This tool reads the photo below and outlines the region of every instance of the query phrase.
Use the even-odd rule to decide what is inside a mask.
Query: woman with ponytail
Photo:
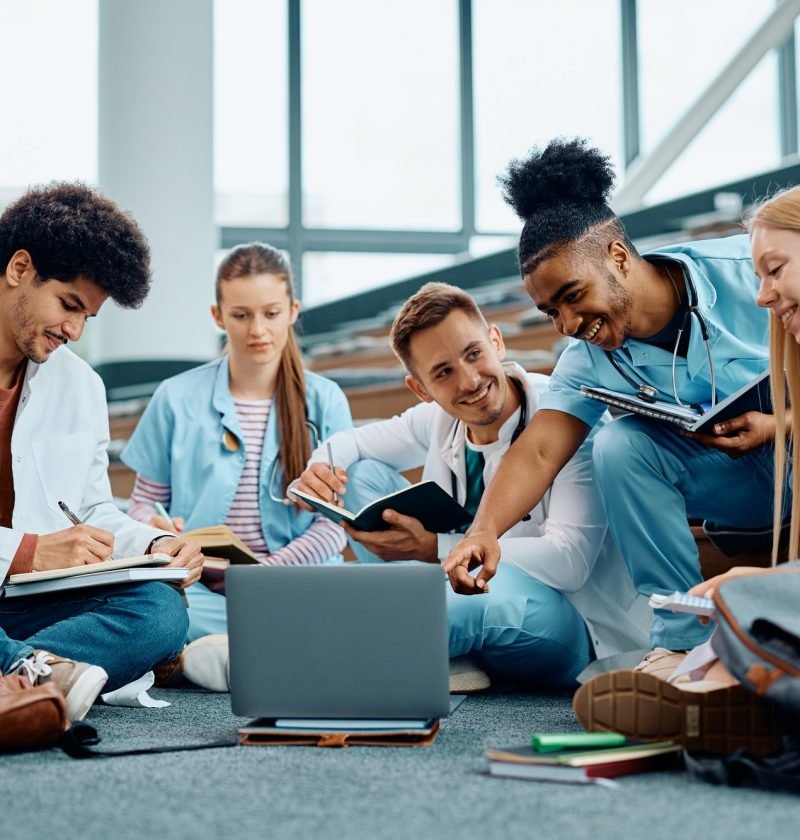
[[[226,524],[246,543],[259,562],[268,565],[313,565],[338,560],[347,538],[342,529],[327,520],[297,508],[286,500],[286,486],[303,471],[312,449],[335,432],[353,426],[346,397],[333,381],[304,370],[294,328],[301,303],[294,296],[290,264],[283,253],[267,245],[256,243],[235,247],[218,266],[215,303],[211,309],[215,323],[227,334],[227,352],[221,358],[166,380],[156,391],[121,458],[137,475],[129,512],[132,517],[172,532]],[[187,590],[190,621],[188,641],[204,638],[201,647],[215,647],[227,655],[226,624],[225,597],[200,583]],[[197,680],[209,687],[226,688],[224,668],[216,669],[222,680]],[[168,511],[171,522],[156,514],[156,502]],[[188,648],[183,657],[189,664]]]

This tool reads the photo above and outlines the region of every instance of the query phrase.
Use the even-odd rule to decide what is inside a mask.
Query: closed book
[[[584,760],[591,762],[599,756],[603,757],[612,756],[625,756],[635,751],[674,746],[672,741],[667,741],[652,743],[645,742],[635,739],[625,739],[624,743],[614,747],[573,747],[556,750],[539,750],[529,746],[490,749],[486,752],[489,760],[528,764],[561,764],[570,759]]]
[[[674,768],[680,766],[680,745],[675,745],[671,751],[644,752],[619,760],[607,759],[606,761],[583,765],[563,764],[534,764],[494,761],[490,762],[490,775],[530,780],[575,783],[591,783],[598,779],[604,779]]]
[[[355,513],[294,488],[291,492],[321,514],[336,523],[347,522],[357,529],[363,531],[387,530],[390,526],[383,518],[383,512],[390,509],[418,520],[428,532],[445,533],[471,523],[472,516],[436,482],[428,480],[407,487],[379,498]]]
[[[682,746],[669,741],[650,743],[628,741],[625,745],[613,748],[588,750],[570,749],[545,753],[536,752],[532,747],[516,747],[488,751],[491,775],[546,781],[585,783],[597,778],[610,778],[677,766]]]
[[[183,567],[139,568],[127,568],[91,573],[84,573],[71,576],[6,585],[2,593],[5,598],[19,597],[134,582],[160,581],[178,584],[189,576],[189,569]]]
[[[249,548],[233,530],[228,525],[219,525],[182,532],[180,538],[189,539],[200,544],[202,552],[212,557],[228,560],[232,564],[246,564],[259,562]]]

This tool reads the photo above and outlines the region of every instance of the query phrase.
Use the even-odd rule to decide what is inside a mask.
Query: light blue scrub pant
[[[448,584],[446,588],[450,657],[468,654],[495,678],[545,687],[572,686],[577,675],[590,661],[593,656],[588,630],[580,614],[564,596],[509,563],[501,563],[487,594],[468,596],[454,593]],[[409,485],[402,476],[382,462],[366,460],[357,463],[349,469],[345,507],[355,512],[374,499]],[[359,562],[383,562],[353,540],[351,544]]]
[[[185,591],[188,603],[189,628],[187,634],[187,644],[201,637],[211,634],[227,634],[227,603],[224,595],[210,590],[203,583],[196,583],[189,587]]]
[[[610,530],[619,547],[638,591],[646,595],[687,590],[702,580],[696,544],[687,522],[687,516],[739,527],[769,526],[773,518],[773,448],[764,447],[736,460],[719,451],[696,442],[665,425],[629,414],[605,425],[595,436],[593,451],[593,471],[607,514]],[[651,633],[651,644],[682,651],[708,640],[714,624],[703,626],[694,616],[657,610]]]

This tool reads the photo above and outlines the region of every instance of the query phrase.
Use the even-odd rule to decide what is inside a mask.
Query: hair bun
[[[526,220],[545,207],[560,203],[605,203],[614,185],[615,177],[609,156],[603,155],[597,148],[588,148],[588,142],[584,137],[568,140],[561,138],[551,141],[543,150],[533,147],[526,158],[512,159],[503,175],[497,177],[504,199],[522,220]]]

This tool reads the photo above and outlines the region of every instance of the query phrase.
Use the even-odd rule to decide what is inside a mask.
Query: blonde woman
[[[775,481],[773,565],[777,563],[783,513],[786,509],[785,488],[791,487],[791,518],[788,556],[792,559],[800,557],[800,448],[791,445],[787,463],[787,440],[791,440],[791,430],[800,413],[800,286],[800,186],[780,193],[762,204],[751,217],[750,227],[753,264],[761,282],[757,299],[758,305],[771,310],[770,329],[770,359],[772,398],[776,423],[775,448]],[[759,567],[735,567],[726,573],[707,580],[692,589],[692,594],[710,596],[718,582],[730,577],[764,572]],[[786,412],[787,394],[791,408]]]

